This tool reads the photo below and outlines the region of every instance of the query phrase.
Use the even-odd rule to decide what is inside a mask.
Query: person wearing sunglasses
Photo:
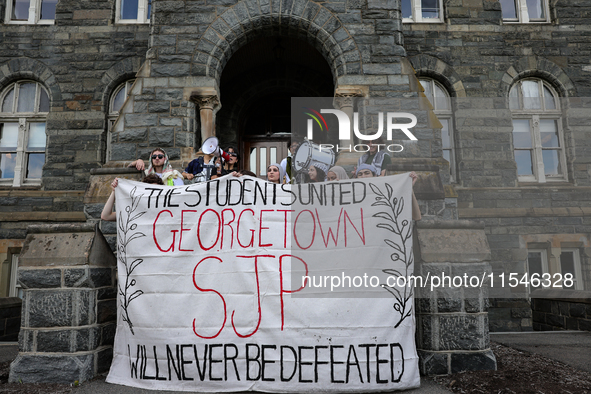
[[[146,170],[144,160],[139,159],[129,164],[129,167],[135,167],[140,171],[144,171],[145,175],[149,175],[154,174],[160,177],[166,186],[183,186],[184,184],[182,174],[178,171],[173,169],[166,153],[162,148],[155,148],[150,155],[150,165]]]

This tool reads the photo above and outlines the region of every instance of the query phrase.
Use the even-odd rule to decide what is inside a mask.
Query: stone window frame
[[[444,147],[443,144],[444,139],[443,136],[444,129],[441,129],[442,135],[442,151],[449,151],[449,168],[450,182],[455,183],[457,182],[456,159],[455,138],[455,132],[452,102],[451,95],[448,89],[441,83],[432,77],[424,76],[418,76],[419,83],[424,87],[422,80],[430,83],[432,93],[437,87],[444,95],[447,108],[441,108],[436,100],[433,101],[429,100],[433,108],[433,111],[439,120],[446,120],[448,124],[449,147]]]
[[[405,0],[410,2],[412,13],[412,17],[408,18],[402,17],[402,23],[444,23],[444,19],[445,19],[443,10],[444,10],[443,6],[444,4],[443,0],[437,0],[439,7],[439,18],[423,18],[422,13],[422,0]],[[401,3],[401,13],[402,11],[402,1]]]
[[[40,150],[30,149],[27,146],[30,127],[30,123],[45,123],[45,130],[46,138],[44,154],[46,163],[47,157],[47,119],[51,99],[47,89],[39,82],[32,80],[20,80],[6,86],[0,94],[0,124],[9,123],[18,123],[18,130],[17,145],[15,150],[5,150],[6,153],[16,153],[14,174],[13,178],[0,179],[0,186],[10,186],[14,187],[29,186],[37,186],[41,185],[41,176],[38,178],[27,178],[26,175],[28,163],[28,157],[29,153],[40,153]],[[20,86],[28,83],[32,83],[36,84],[34,109],[33,112],[18,112],[18,95],[20,90]],[[3,112],[4,102],[7,96],[13,90],[13,103],[11,112]],[[48,112],[40,112],[40,101],[42,92],[46,93],[48,100]]]
[[[115,21],[116,24],[148,24],[150,23],[152,0],[138,0],[138,17],[135,19],[123,19],[121,16],[121,5],[123,0],[116,0]]]
[[[532,145],[530,149],[523,147],[515,148],[515,136],[513,131],[511,144],[515,159],[515,150],[529,150],[532,167],[532,175],[520,175],[517,172],[517,181],[522,182],[544,183],[551,182],[563,182],[568,180],[568,171],[566,158],[565,137],[562,122],[563,117],[560,98],[556,90],[546,81],[540,78],[524,78],[517,80],[509,90],[509,98],[512,120],[526,119],[530,120],[529,126]],[[524,104],[523,100],[522,89],[514,90],[521,86],[525,81],[533,81],[537,82],[541,107],[540,109],[523,109]],[[559,145],[557,149],[542,146],[540,127],[540,120],[549,120],[554,120],[557,128],[558,140]],[[558,151],[558,159],[562,172],[554,176],[545,174],[543,158],[543,151],[554,150]],[[544,95],[547,89],[551,94],[556,108],[552,109],[545,108],[546,104]],[[512,108],[512,93],[517,91],[517,98],[519,105],[518,109]]]
[[[550,9],[548,0],[541,0],[543,3],[543,7],[545,18],[534,19],[530,19],[527,4],[527,0],[505,0],[508,1],[512,1],[515,5],[516,14],[516,18],[507,18],[503,17],[503,23],[509,24],[514,23],[512,24],[544,23],[550,23]],[[501,9],[502,7],[502,1],[501,3]]]
[[[22,299],[23,292],[22,287],[18,281],[18,263],[20,256],[21,248],[8,248],[8,256],[10,267],[10,273],[8,287],[8,297],[17,297]]]
[[[574,274],[574,287],[567,290],[584,290],[584,278],[582,272],[582,264],[580,247],[571,243],[567,243],[561,244],[559,248],[551,247],[551,244],[528,243],[528,255],[526,261],[526,271],[528,274],[528,278],[531,282],[531,276],[533,273],[530,268],[530,253],[535,253],[540,255],[542,268],[541,268],[542,274],[547,273],[551,275],[550,282],[551,287],[539,287],[537,288],[556,289],[553,285],[558,278],[553,276],[557,274],[562,274],[562,264],[561,257],[562,253],[573,252]],[[555,261],[551,263],[548,258],[549,253]],[[533,291],[530,284],[528,287],[528,294]],[[564,289],[564,285],[560,288]]]
[[[131,78],[121,83],[114,88],[109,98],[108,106],[107,119],[107,125],[108,129],[106,149],[106,155],[107,161],[110,157],[111,151],[111,131],[120,113],[120,111],[130,93],[134,83],[135,83],[135,78]],[[115,100],[122,91],[124,92],[124,99],[119,108],[115,110]]]
[[[41,12],[42,4],[44,0],[30,0],[29,13],[28,20],[12,20],[13,4],[13,0],[6,0],[5,24],[28,24],[47,25],[51,25],[55,24],[55,11],[53,19],[41,19]]]

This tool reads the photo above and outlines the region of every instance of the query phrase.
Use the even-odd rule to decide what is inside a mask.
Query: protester
[[[206,181],[206,173],[204,165],[204,160],[203,155],[192,160],[188,165],[183,173],[182,172],[183,177],[192,183],[198,183]]]
[[[359,164],[356,170],[355,177],[356,178],[363,178],[376,177],[378,172],[377,168],[374,166],[370,164],[366,164],[362,163],[364,164]]]
[[[345,180],[349,179],[349,178],[344,168],[340,166],[335,166],[331,168],[330,168],[328,172],[327,173],[327,180],[330,181],[336,181]]]
[[[215,179],[222,176],[229,174],[238,170],[238,163],[239,157],[236,149],[230,146],[224,151],[230,155],[230,159],[227,163],[221,156],[212,158],[209,163],[211,165],[215,165],[215,170],[211,175],[210,179]]]
[[[327,167],[323,164],[318,163],[314,163],[313,165],[309,167],[307,175],[307,183],[325,182],[326,178],[326,172]]]
[[[237,174],[251,176],[256,178],[256,174],[253,172],[249,170],[241,170],[237,172]]]
[[[387,166],[391,164],[391,160],[390,156],[386,153],[382,138],[379,138],[374,141],[368,141],[369,151],[360,157],[358,161],[357,166],[358,167],[362,164],[369,164],[374,166],[377,170],[378,176],[385,176],[386,172]]]
[[[116,177],[111,184],[112,191],[105,205],[101,214],[101,219],[107,221],[116,221],[116,214],[113,210],[115,199],[115,189],[118,185],[118,180]],[[155,174],[151,174],[144,177],[143,182],[150,184],[163,185],[162,179]]]
[[[160,148],[155,148],[150,155],[150,166],[146,170],[144,161],[142,159],[138,159],[134,162],[130,163],[128,167],[136,167],[139,171],[144,171],[145,175],[155,174],[161,178],[166,186],[180,186],[184,185],[182,174],[172,168],[169,162],[169,158],[164,150]]]
[[[273,163],[267,167],[267,181],[268,181],[272,183],[282,184],[285,175],[281,166],[281,165],[277,163]]]

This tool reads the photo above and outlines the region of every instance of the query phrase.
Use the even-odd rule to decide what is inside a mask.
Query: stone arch
[[[50,68],[38,60],[22,57],[6,61],[0,68],[0,92],[9,84],[18,80],[25,79],[30,79],[42,83],[47,88],[51,105],[55,106],[58,102],[62,101],[62,96],[60,88],[54,75]]]
[[[572,97],[577,95],[575,86],[565,72],[556,64],[544,58],[535,56],[529,56],[521,59],[507,70],[503,76],[500,83],[499,90],[502,97],[508,97],[511,87],[519,80],[530,77],[540,78],[546,81],[554,87],[561,97]]]
[[[109,99],[115,88],[125,81],[129,79],[135,78],[145,59],[137,58],[126,58],[115,64],[104,73],[97,90],[101,95],[100,99],[102,104],[101,105],[103,114],[108,112]]]
[[[409,58],[417,77],[429,77],[434,79],[441,83],[448,91],[452,97],[466,97],[465,89],[458,73],[454,69],[454,68],[436,57],[421,54]]]
[[[334,80],[340,76],[348,74],[361,74],[361,55],[354,40],[335,14],[315,2],[306,0],[288,0],[266,3],[260,0],[243,0],[228,9],[211,23],[199,41],[193,54],[190,72],[192,76],[210,76],[219,81],[223,68],[233,53],[245,44],[262,35],[273,35],[288,36],[304,40],[312,45],[324,56],[332,70]]]

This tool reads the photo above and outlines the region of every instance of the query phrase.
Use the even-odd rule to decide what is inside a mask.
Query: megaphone
[[[208,155],[212,154],[217,157],[222,157],[224,161],[230,161],[231,156],[227,153],[220,149],[219,144],[219,140],[213,136],[206,139],[202,145],[201,150],[204,153]]]

